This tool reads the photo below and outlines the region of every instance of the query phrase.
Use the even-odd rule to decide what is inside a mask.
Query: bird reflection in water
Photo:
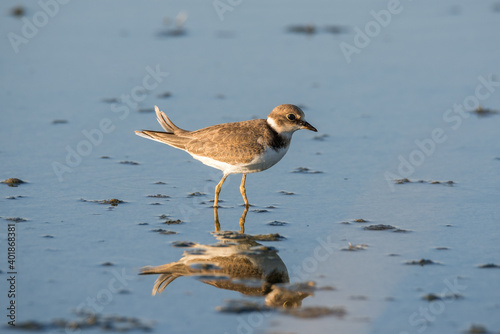
[[[244,210],[240,218],[239,223],[240,228],[240,232],[243,233],[245,232],[245,225],[246,217],[248,212],[249,206],[245,206]],[[220,224],[218,212],[218,206],[214,206],[214,217],[215,231],[218,232],[220,231]]]
[[[301,306],[302,300],[313,293],[312,291],[287,289],[283,283],[289,283],[289,275],[285,264],[279,256],[275,248],[262,245],[258,241],[268,240],[266,235],[253,236],[231,231],[220,231],[212,233],[218,240],[217,244],[209,245],[186,243],[189,249],[184,252],[183,256],[179,261],[159,266],[142,268],[141,274],[159,274],[153,289],[153,295],[163,292],[165,288],[177,278],[184,276],[192,276],[204,283],[223,289],[236,291],[248,296],[260,296],[265,297],[265,303],[267,307],[279,307],[292,308]]]

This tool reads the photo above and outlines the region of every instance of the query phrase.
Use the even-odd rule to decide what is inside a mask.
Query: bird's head
[[[294,105],[288,104],[284,104],[278,106],[274,108],[267,118],[267,123],[278,133],[283,135],[287,135],[291,136],[294,132],[301,129],[305,129],[317,132],[317,129],[306,121],[304,113],[300,108]]]

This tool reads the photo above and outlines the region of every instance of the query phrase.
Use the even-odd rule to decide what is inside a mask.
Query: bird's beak
[[[310,130],[315,132],[319,131],[316,128],[307,122],[306,121],[302,121],[302,129],[305,129]]]

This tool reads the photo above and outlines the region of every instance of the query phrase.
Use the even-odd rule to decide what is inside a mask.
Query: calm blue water
[[[28,1],[3,1],[1,7],[0,95],[3,106],[0,116],[0,178],[17,177],[28,182],[14,189],[1,183],[0,214],[1,218],[23,217],[28,221],[17,223],[17,322],[32,320],[47,323],[56,318],[74,319],[73,309],[92,307],[98,314],[128,316],[155,322],[153,331],[229,333],[271,332],[418,333],[460,332],[477,323],[494,332],[499,330],[499,269],[479,269],[479,264],[500,264],[497,223],[499,219],[500,115],[481,117],[459,110],[477,106],[500,111],[497,34],[500,14],[494,1],[401,2],[390,17],[382,15],[389,9],[386,1],[281,3],[240,2],[219,15],[211,2],[73,2],[50,9],[45,25],[42,6]],[[261,243],[276,248],[293,284],[311,279],[319,286],[335,287],[334,291],[319,290],[303,300],[302,306],[344,307],[348,313],[342,318],[330,316],[305,320],[277,312],[225,314],[215,310],[229,299],[241,299],[264,303],[264,297],[244,297],[240,292],[217,288],[190,277],[178,277],[161,295],[151,296],[155,277],[138,275],[141,267],[179,261],[185,249],[171,246],[173,241],[189,241],[204,245],[215,244],[213,211],[209,204],[222,173],[200,164],[185,153],[133,135],[133,129],[160,129],[151,110],[157,104],[178,126],[192,130],[219,123],[266,117],[273,107],[283,103],[301,104],[309,122],[318,128],[320,133],[298,131],[285,158],[270,170],[247,176],[247,195],[253,206],[246,217],[245,232],[251,235],[278,233],[286,240]],[[221,193],[223,208],[219,210],[221,229],[238,231],[242,200],[238,190],[240,176],[230,176]],[[385,224],[409,231],[405,233],[363,230],[363,226]],[[315,25],[314,34],[291,33],[286,30],[293,25]],[[89,202],[113,198],[127,202],[115,207]],[[184,35],[172,36],[175,18],[183,19]],[[26,8],[25,20],[9,15],[16,4]],[[421,266],[404,263],[427,258],[439,264]],[[341,250],[349,245],[367,244],[366,249],[353,252]],[[161,215],[184,221],[179,225],[165,225]],[[323,173],[290,173],[301,166]],[[430,292],[444,298],[431,302],[421,298]],[[150,231],[160,227],[178,234],[164,235]],[[7,248],[6,220],[0,243]],[[7,305],[5,282],[2,278],[2,304]],[[341,45],[357,48],[347,58]],[[331,25],[345,29],[340,35],[330,33]],[[0,268],[5,279],[8,266],[4,256]],[[394,178],[408,178],[412,183],[394,184]],[[30,33],[27,21],[39,24]],[[268,225],[274,221],[289,223],[283,226]],[[454,181],[453,186],[431,182]],[[370,36],[360,37],[368,26]],[[147,197],[158,194],[170,196],[166,198]],[[450,298],[450,291],[464,298]],[[368,223],[352,222],[363,217]],[[203,196],[187,197],[197,191]]]

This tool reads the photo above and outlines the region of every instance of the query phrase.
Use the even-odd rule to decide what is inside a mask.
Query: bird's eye
[[[292,121],[296,119],[296,116],[293,114],[289,114],[286,116],[288,120]]]

